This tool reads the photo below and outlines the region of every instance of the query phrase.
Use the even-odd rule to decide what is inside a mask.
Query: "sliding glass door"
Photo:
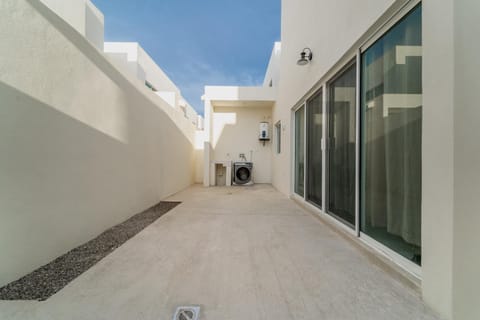
[[[304,185],[305,177],[304,173],[305,167],[305,107],[303,106],[295,112],[295,148],[294,171],[295,178],[294,185],[294,192],[299,195],[303,197],[304,195]]]
[[[379,246],[394,258],[402,260],[402,264],[412,270],[417,270],[415,265],[403,262],[402,256],[416,264],[421,265],[422,112],[422,5],[417,5],[387,31],[374,39],[368,48],[360,48],[355,61],[348,64],[306,100],[305,104],[294,112],[295,130],[294,145],[295,149],[294,164],[294,192],[335,218],[360,232],[360,236],[375,246]],[[327,101],[323,101],[323,90],[327,90]]]
[[[421,225],[422,125],[422,49],[421,8],[419,5],[362,54],[362,153],[361,162],[362,166],[361,187],[361,231],[415,263],[421,264]]]
[[[307,101],[306,108],[307,117],[306,121],[307,125],[307,186],[306,195],[307,195],[306,199],[319,207],[322,207],[322,167],[323,163],[322,158],[322,148],[321,144],[323,136],[323,122],[322,101],[323,103],[322,91],[320,90],[309,100]]]
[[[355,194],[356,134],[356,64],[353,64],[337,77],[329,84],[328,128],[327,165],[326,175],[327,181],[327,212],[335,216],[344,222],[353,227],[355,226]]]

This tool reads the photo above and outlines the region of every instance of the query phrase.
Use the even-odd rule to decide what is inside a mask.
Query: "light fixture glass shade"
[[[303,66],[304,65],[308,64],[309,62],[304,56],[302,57],[297,61],[297,65]]]
[[[300,58],[297,62],[297,66],[298,65],[302,66],[308,64],[312,59],[312,53],[310,49],[309,48],[305,48],[300,54],[301,57]],[[309,51],[308,56],[307,54],[307,50]]]

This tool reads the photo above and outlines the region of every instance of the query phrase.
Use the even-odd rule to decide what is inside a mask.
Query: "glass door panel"
[[[422,51],[421,6],[418,6],[362,54],[362,119],[361,200],[361,231],[415,263],[421,264],[421,212],[422,138]]]
[[[327,212],[339,218],[353,227],[355,226],[355,187],[356,141],[356,65],[354,64],[338,77],[330,83],[329,88],[328,136],[327,171],[327,197],[328,201]]]
[[[307,200],[322,208],[322,150],[321,145],[323,134],[322,132],[323,128],[323,120],[322,103],[323,99],[321,89],[307,102],[306,110],[307,112],[307,177]]]
[[[303,197],[304,195],[304,187],[305,153],[305,107],[303,106],[295,112],[295,162],[294,167],[295,177],[294,188],[294,192]]]

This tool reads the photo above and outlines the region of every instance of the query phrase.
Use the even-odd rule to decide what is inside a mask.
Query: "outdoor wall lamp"
[[[297,66],[298,65],[302,66],[307,64],[312,60],[313,56],[311,49],[307,47],[308,48],[304,48],[300,54],[300,58],[297,62]]]

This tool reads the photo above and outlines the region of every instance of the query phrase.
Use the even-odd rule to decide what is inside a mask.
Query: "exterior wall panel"
[[[170,107],[143,85],[123,74],[110,63],[90,42],[41,3],[33,0],[4,0],[0,6],[0,98],[0,222],[0,286],[18,278],[99,234],[106,229],[155,204],[162,199],[189,186],[194,180],[194,149],[195,127],[181,114],[167,113]]]
[[[392,4],[394,0],[369,0],[365,1],[343,0],[337,1],[299,0],[282,0],[282,28],[281,32],[282,48],[280,63],[280,77],[277,102],[273,114],[273,122],[281,121],[289,126],[285,132],[290,132],[291,118],[291,109],[305,94],[316,83],[324,76]],[[291,194],[291,177],[284,172],[290,172],[291,161],[290,134],[283,137],[286,152],[273,156],[273,184],[277,189],[286,194]],[[297,66],[296,61],[300,58],[300,53],[304,47],[309,47],[313,53],[313,60],[307,66]]]

